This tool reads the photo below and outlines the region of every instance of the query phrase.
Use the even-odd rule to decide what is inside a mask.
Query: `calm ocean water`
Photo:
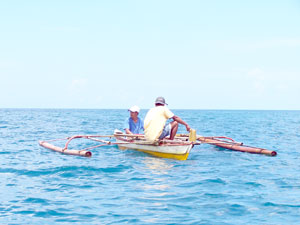
[[[21,109],[0,109],[0,154],[1,158],[0,177],[0,224],[153,224],[300,224],[300,111],[237,111],[215,110],[172,110],[179,116],[186,121],[203,136],[227,136],[245,144],[275,150],[279,154],[274,157],[225,150],[208,145],[195,146],[187,161],[156,158],[143,153],[130,150],[122,151],[113,146],[104,147],[92,150],[93,154],[91,158],[63,155],[43,148],[38,145],[38,140],[55,139],[80,134],[111,134],[116,127],[120,129],[128,114],[127,110]],[[78,149],[96,143],[78,141],[73,143],[73,147]],[[185,129],[181,126],[179,132],[186,133]],[[147,112],[142,110],[141,117]]]

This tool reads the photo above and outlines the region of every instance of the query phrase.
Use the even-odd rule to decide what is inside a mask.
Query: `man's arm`
[[[127,127],[125,130],[126,134],[133,134]]]
[[[186,130],[189,131],[190,131],[190,126],[184,121],[179,117],[175,115],[171,118],[175,121],[176,121],[181,124],[185,126],[186,126]]]
[[[127,118],[124,122],[123,126],[126,134],[132,134],[132,133],[129,128],[130,128],[129,121],[130,119]]]

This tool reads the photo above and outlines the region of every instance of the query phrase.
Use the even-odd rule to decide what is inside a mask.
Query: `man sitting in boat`
[[[142,134],[144,130],[143,124],[143,120],[141,120],[138,116],[140,109],[137,105],[133,106],[127,111],[130,111],[130,117],[126,120],[124,128],[125,127],[126,127],[125,130],[126,134]]]
[[[180,118],[170,111],[166,106],[167,105],[164,98],[162,97],[157,97],[155,101],[155,107],[151,109],[150,109],[146,115],[144,122],[145,136],[147,140],[151,141],[155,141],[157,139],[161,140],[162,139],[170,135],[170,139],[173,140],[177,132],[178,128],[178,123],[182,124],[187,127],[186,128],[188,132],[190,130],[190,126]],[[168,119],[172,119],[174,120],[170,123],[166,124],[166,123]]]

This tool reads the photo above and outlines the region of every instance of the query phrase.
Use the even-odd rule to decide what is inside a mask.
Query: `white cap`
[[[136,106],[132,106],[129,110],[129,111],[134,112],[138,112],[139,114],[140,108],[139,107],[135,105]]]

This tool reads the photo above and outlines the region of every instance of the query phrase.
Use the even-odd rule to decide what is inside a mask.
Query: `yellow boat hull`
[[[193,146],[192,144],[188,144],[182,145],[181,144],[175,145],[166,145],[168,144],[162,145],[158,145],[142,144],[130,143],[130,144],[125,142],[125,144],[118,144],[119,149],[125,150],[127,149],[131,149],[143,152],[157,157],[174,159],[179,160],[186,160],[188,157],[191,150]]]

